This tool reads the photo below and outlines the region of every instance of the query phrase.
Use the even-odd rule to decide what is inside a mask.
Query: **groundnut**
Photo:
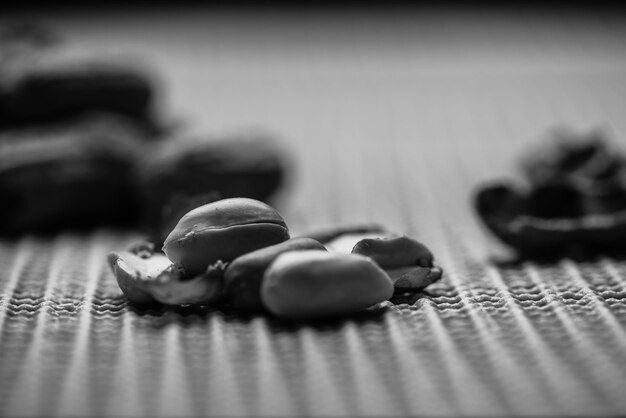
[[[170,260],[183,268],[190,275],[199,274],[205,271],[207,267],[218,261],[228,262],[243,254],[265,247],[279,243],[289,239],[289,231],[281,215],[273,208],[262,202],[247,198],[233,198],[221,200],[201,206],[192,210],[182,217],[174,229],[165,240],[163,250]]]
[[[432,267],[434,256],[427,247],[414,239],[404,236],[387,238],[367,238],[359,241],[352,250],[352,254],[359,254],[371,257],[380,266],[384,268],[390,268],[417,265],[423,267]]]
[[[129,251],[113,252],[108,257],[109,265],[123,293],[130,302],[137,305],[151,304],[157,302],[169,305],[212,304],[220,300],[223,294],[223,273],[225,266],[219,262],[212,266],[203,274],[188,278],[183,270],[173,265],[165,255],[156,253],[149,255],[145,253],[137,255]]]
[[[29,52],[8,57],[3,56],[3,67],[0,76],[0,103],[2,107],[2,123],[9,125],[23,125],[67,119],[94,111],[100,111],[127,116],[140,121],[150,120],[155,88],[152,73],[142,64],[128,55],[104,54],[87,49],[81,49],[58,45],[54,48],[37,48]]]
[[[136,220],[138,206],[137,193],[133,185],[134,161],[142,147],[142,138],[132,123],[120,118],[102,114],[88,116],[41,126],[31,126],[18,129],[0,130],[0,225],[0,234],[18,236],[26,233],[59,232],[63,230],[108,225],[129,225]],[[4,114],[0,109],[0,126]]]
[[[373,239],[369,238],[360,240],[353,248],[352,253],[370,257],[388,274],[394,284],[395,292],[417,291],[442,278],[442,269],[433,265],[434,256],[427,247],[414,239],[406,236],[395,236],[397,237]]]
[[[186,278],[181,270],[173,265],[164,270],[156,279],[148,284],[148,290],[157,301],[167,305],[182,305],[201,304],[210,305],[219,302],[224,294],[223,275],[224,266],[219,260],[215,266],[211,266],[205,273],[190,278]]]
[[[263,310],[263,305],[261,300],[260,291],[261,285],[264,273],[268,267],[279,255],[290,251],[313,250],[326,251],[325,247],[319,242],[310,238],[294,238],[286,241],[245,254],[237,258],[229,264],[224,274],[226,291],[232,304],[237,308],[254,311]]]
[[[327,249],[332,252],[338,252],[350,254],[357,243],[365,239],[375,239],[390,238],[398,235],[391,232],[375,232],[356,233],[350,233],[342,234],[325,243]]]
[[[137,165],[138,182],[142,199],[142,221],[162,241],[172,229],[176,221],[190,209],[221,198],[246,197],[267,202],[276,194],[287,179],[290,159],[285,152],[285,147],[271,136],[260,132],[250,132],[227,135],[222,138],[214,138],[202,135],[198,136],[174,135],[166,141],[161,141],[149,149]],[[198,204],[184,208],[186,205],[201,200]],[[186,209],[181,214],[178,209]],[[176,219],[171,218],[178,215]]]
[[[358,311],[372,305],[389,299],[393,293],[393,285],[387,274],[369,258],[364,256],[308,250],[284,253],[277,257],[265,272],[261,288],[261,298],[267,309],[277,316],[292,319],[314,319],[346,314]]]
[[[442,278],[443,270],[439,267],[435,266],[431,267],[409,266],[398,267],[385,270],[391,279],[394,285],[394,289],[395,293],[413,292],[420,290],[437,281]]]
[[[129,251],[112,252],[108,256],[108,264],[115,277],[120,288],[128,300],[134,304],[143,305],[157,302],[148,288],[148,283],[156,279],[165,269],[171,265],[171,261],[163,255],[153,255],[148,258],[134,254]]]
[[[577,257],[581,255],[587,256],[601,252],[622,251],[626,243],[626,208],[607,213],[589,214],[584,213],[574,217],[560,217],[548,218],[535,215],[529,211],[529,195],[521,185],[516,183],[495,182],[481,186],[474,196],[475,209],[485,225],[494,235],[526,257],[537,258],[551,258],[566,255]]]

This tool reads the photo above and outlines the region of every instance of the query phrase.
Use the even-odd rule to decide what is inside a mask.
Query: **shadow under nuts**
[[[393,284],[387,274],[370,258],[358,255],[325,252],[316,250],[306,250],[281,254],[270,266],[264,276],[261,289],[262,301],[268,310],[279,317],[294,319],[314,319],[353,313],[390,298],[393,294]]]
[[[281,215],[273,208],[266,204],[256,200],[247,198],[232,198],[218,201],[201,206],[184,215],[166,239],[163,246],[164,252],[172,262],[181,267],[190,275],[199,274],[218,261],[229,262],[241,255],[255,250],[282,242],[289,239],[289,231]]]
[[[326,251],[326,248],[319,242],[311,238],[300,237],[302,238],[293,238],[283,242],[245,254],[235,259],[227,268],[224,275],[226,290],[234,307],[251,311],[258,311],[263,310],[263,305],[261,300],[260,291],[263,276],[266,270],[273,261],[280,255],[290,251],[313,250]]]

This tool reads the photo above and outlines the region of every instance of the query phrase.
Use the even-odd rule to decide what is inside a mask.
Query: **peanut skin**
[[[243,254],[265,247],[279,243],[289,239],[289,231],[283,219],[275,209],[260,201],[246,198],[232,198],[221,200],[198,207],[184,215],[164,242],[163,249],[170,260],[183,268],[190,275],[200,274],[209,266],[219,261],[228,262]]]
[[[120,288],[130,303],[137,305],[147,305],[159,302],[168,305],[207,304],[214,304],[221,300],[223,293],[223,266],[219,262],[205,273],[194,277],[185,277],[185,273],[175,266],[162,254],[153,254],[149,256],[136,255],[129,251],[109,253],[108,262]]]
[[[235,259],[227,268],[224,275],[227,292],[232,303],[236,308],[243,309],[250,311],[259,311],[264,309],[260,293],[261,285],[264,273],[270,264],[280,255],[290,251],[313,250],[326,251],[325,247],[316,240],[309,238],[294,238],[284,242],[254,251],[243,255]]]
[[[354,246],[352,253],[370,257],[388,274],[392,281],[396,292],[419,291],[442,277],[442,269],[433,265],[434,259],[433,255],[428,248],[416,240],[406,236],[397,236],[389,238],[385,237],[377,239],[366,238],[361,240]]]
[[[157,301],[153,296],[148,286],[149,282],[156,279],[171,263],[165,256],[161,255],[154,256],[147,259],[127,251],[121,251],[108,254],[108,264],[115,277],[120,288],[128,300],[133,304],[140,305],[144,305],[156,303]]]
[[[388,275],[370,258],[358,255],[325,252],[316,250],[306,250],[285,253],[278,256],[265,272],[261,288],[261,297],[264,304],[270,312],[279,317],[298,320],[310,320],[348,314],[362,310],[372,305],[389,299],[393,294],[393,285]]]
[[[372,239],[367,238],[360,241],[356,244],[352,251],[353,254],[359,254],[371,257],[377,264],[383,268],[390,268],[417,265],[423,267],[432,267],[434,257],[428,248],[414,239],[404,236],[390,238]]]

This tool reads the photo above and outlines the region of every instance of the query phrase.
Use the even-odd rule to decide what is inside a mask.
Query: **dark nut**
[[[410,266],[433,267],[433,255],[427,247],[414,239],[404,236],[397,236],[389,238],[366,238],[359,241],[352,250],[352,254],[360,254],[370,257],[382,268],[389,268]]]
[[[111,253],[108,258],[109,264],[121,290],[131,303],[139,305],[151,304],[158,302],[169,305],[208,304],[213,304],[221,300],[223,293],[223,265],[215,265],[205,273],[188,279],[184,272],[175,266],[164,255],[156,253],[149,257],[144,258],[127,251],[116,253]]]
[[[289,239],[289,232],[283,219],[275,209],[259,201],[246,198],[234,198],[220,200],[197,208],[184,215],[164,242],[163,249],[171,261],[180,266],[190,275],[199,274],[218,261],[229,262],[241,255],[255,250],[282,242]]]
[[[41,50],[57,46],[62,42],[61,36],[52,29],[39,23],[23,22],[5,23],[0,24],[0,72],[2,65],[16,59],[25,54],[31,54]]]
[[[527,202],[527,212],[532,215],[544,218],[575,217],[580,216],[583,212],[583,200],[581,195],[573,188],[563,183],[548,184],[538,185],[529,191]]]
[[[71,228],[136,222],[138,211],[137,194],[133,184],[134,160],[143,143],[142,139],[132,126],[117,118],[95,115],[69,124],[8,131],[0,135],[0,233],[17,234]]]
[[[283,150],[268,137],[247,135],[217,140],[204,137],[176,137],[158,144],[146,154],[139,167],[139,177],[144,205],[143,214],[147,229],[159,229],[164,211],[180,196],[183,200],[214,193],[221,198],[246,197],[266,202],[275,194],[284,183],[287,159],[283,154]]]
[[[234,307],[252,311],[258,311],[263,309],[260,293],[261,285],[264,273],[268,267],[279,255],[289,251],[310,250],[317,250],[326,251],[326,249],[322,244],[315,240],[310,238],[294,238],[283,242],[248,253],[236,258],[227,268],[224,274],[226,290]]]
[[[372,305],[389,299],[393,294],[393,285],[387,274],[367,256],[325,252],[316,250],[305,250],[285,253],[278,256],[265,272],[261,289],[262,300],[267,309],[277,316],[293,319],[316,319],[351,313],[364,309]]]
[[[603,131],[598,130],[583,134],[565,131],[553,133],[551,137],[528,150],[520,159],[520,167],[523,174],[531,185],[530,197],[537,207],[536,214],[543,217],[574,216],[595,213],[607,213],[626,208],[626,181],[625,158],[622,150]]]
[[[61,45],[34,49],[31,53],[15,55],[1,63],[0,74],[0,125],[9,126],[49,122],[73,117],[94,111],[102,111],[127,116],[141,122],[150,120],[150,109],[153,93],[153,83],[147,71],[132,58],[81,51]]]
[[[485,225],[501,240],[517,250],[520,255],[541,258],[557,256],[585,257],[602,252],[620,250],[626,243],[626,161],[622,150],[601,131],[597,130],[583,135],[565,131],[558,132],[523,154],[520,163],[525,182],[497,182],[480,186],[474,198],[475,209]]]
[[[475,207],[485,225],[500,239],[523,254],[531,256],[550,256],[559,253],[594,252],[608,250],[617,250],[626,245],[626,209],[609,213],[597,214],[584,214],[574,217],[563,217],[543,218],[529,212],[529,198],[519,187],[503,183],[481,187],[475,197]]]
[[[623,159],[615,144],[602,131],[598,130],[583,134],[573,132],[563,129],[551,133],[549,137],[532,147],[521,156],[519,164],[522,172],[534,187],[549,184],[566,184],[582,193],[587,193],[588,187],[602,185],[613,177],[623,163]]]

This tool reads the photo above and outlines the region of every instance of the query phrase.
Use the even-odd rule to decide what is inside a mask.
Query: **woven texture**
[[[3,245],[0,282],[6,296],[2,299],[0,390],[3,415],[145,416],[252,415],[401,415],[570,414],[595,415],[626,410],[622,389],[626,381],[626,262],[606,259],[580,264],[565,260],[556,265],[540,266],[531,263],[501,268],[477,263],[457,248],[458,262],[448,266],[446,278],[414,301],[390,303],[352,319],[312,325],[287,324],[267,317],[243,317],[223,312],[183,311],[138,312],[128,308],[103,260],[106,251],[122,241],[120,237],[101,232],[90,237],[62,236],[51,242],[29,239]]]
[[[482,228],[471,207],[472,192],[479,182],[510,175],[517,153],[556,123],[583,129],[607,125],[617,138],[626,138],[626,62],[623,41],[626,37],[623,20],[515,17],[511,20],[454,18],[366,21],[345,28],[337,16],[319,27],[311,24],[251,25],[250,20],[172,19],[166,15],[151,21],[58,19],[63,27],[89,41],[117,44],[128,37],[128,46],[151,51],[173,83],[170,103],[200,121],[198,128],[209,130],[244,125],[269,127],[283,136],[294,158],[293,177],[277,205],[294,234],[344,223],[374,221],[418,238],[429,246],[445,272],[442,280],[414,298],[397,298],[354,317],[313,324],[291,324],[266,316],[246,316],[208,309],[141,311],[128,307],[105,261],[105,255],[137,238],[136,233],[101,230],[84,235],[66,233],[49,239],[30,236],[0,243],[0,416],[407,416],[506,416],[620,415],[626,413],[626,260],[604,257],[582,262],[564,259],[549,264],[509,263],[511,253]]]

